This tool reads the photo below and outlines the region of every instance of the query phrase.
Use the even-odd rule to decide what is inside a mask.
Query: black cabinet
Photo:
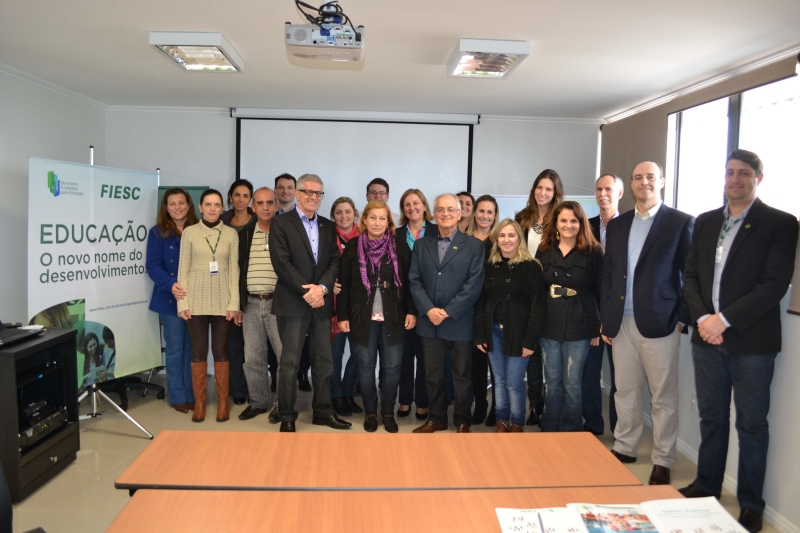
[[[13,503],[21,501],[73,462],[80,447],[78,416],[78,388],[76,334],[74,330],[51,329],[38,336],[0,349],[0,437],[0,461],[8,482]]]

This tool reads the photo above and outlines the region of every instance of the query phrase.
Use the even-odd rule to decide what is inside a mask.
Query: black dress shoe
[[[295,427],[295,422],[293,421],[290,421],[286,422],[281,422],[280,431],[281,432],[296,432]]]
[[[651,485],[670,485],[670,468],[660,465],[654,465],[650,476],[648,484]]]
[[[242,405],[246,402],[246,398],[233,397],[233,403],[236,405]]]
[[[268,409],[256,408],[250,405],[240,414],[238,416],[239,420],[249,420],[261,414],[268,412]]]
[[[692,484],[677,490],[686,498],[697,498],[708,497],[713,496],[718,499],[720,498],[720,494],[713,494],[699,488],[693,484]]]
[[[629,456],[616,451],[612,449],[611,452],[620,462],[625,463],[635,463],[636,461],[636,457],[634,456]]]
[[[476,404],[473,411],[472,420],[472,424],[480,424],[484,422],[487,413],[488,405],[480,405]]]
[[[302,391],[308,392],[312,390],[307,374],[298,375],[298,388]]]
[[[528,426],[538,426],[540,421],[540,417],[536,410],[531,408],[529,411],[529,415],[525,423]]]
[[[429,417],[429,412],[421,413],[418,410],[415,414],[415,417],[419,420],[423,421],[428,419]]]
[[[357,404],[352,396],[349,397],[345,396],[344,398],[347,403],[348,406],[350,411],[357,414],[363,412],[362,408]]]
[[[485,421],[485,425],[489,427],[493,427],[496,426],[496,418],[494,405],[493,405],[490,410],[487,416]]]
[[[363,426],[365,431],[370,432],[375,432],[378,427],[377,413],[366,413]]]
[[[758,511],[751,509],[741,509],[740,515],[738,521],[741,525],[751,533],[757,533],[762,529],[763,523],[763,512]]]
[[[589,432],[596,436],[599,436],[603,435],[604,431],[602,431],[602,430],[598,432],[590,428],[585,424],[584,423],[583,430],[585,432]]]
[[[350,429],[352,425],[350,422],[343,420],[339,418],[336,415],[332,414],[327,416],[314,416],[312,419],[312,424],[317,425],[324,425],[332,428],[341,430]]]
[[[280,418],[278,413],[278,409],[279,408],[275,407],[270,412],[268,419],[270,424],[276,424],[280,422]]]
[[[399,430],[399,428],[393,414],[383,414],[382,417],[385,430],[390,433],[397,433]]]
[[[332,398],[332,407],[336,413],[340,416],[351,416],[352,414],[347,403],[344,398]]]
[[[397,414],[397,418],[401,418],[408,417],[410,414],[410,406],[409,409],[405,410],[399,410],[398,408]]]

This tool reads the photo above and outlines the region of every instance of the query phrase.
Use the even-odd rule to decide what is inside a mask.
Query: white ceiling
[[[365,26],[366,62],[357,69],[301,61],[286,55],[283,39],[284,22],[303,23],[292,0],[193,0],[137,0],[125,2],[102,0],[2,0],[0,7],[0,63],[111,106],[242,107],[420,112],[579,118],[603,118],[667,92],[800,43],[800,0],[603,0],[461,0],[339,0],[354,23]],[[193,73],[183,72],[147,44],[149,31],[221,31],[246,61],[243,74]],[[506,80],[450,79],[444,73],[450,54],[460,37],[523,40],[532,42],[532,53]]]

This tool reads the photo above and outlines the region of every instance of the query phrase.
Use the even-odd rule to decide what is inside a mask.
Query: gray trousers
[[[295,384],[298,363],[300,359],[304,343],[308,336],[313,395],[312,404],[313,416],[329,416],[334,413],[331,404],[330,380],[333,372],[332,346],[330,337],[331,320],[308,317],[289,317],[277,316],[277,323],[282,349],[278,375],[278,406],[281,422],[297,421],[298,413],[294,408],[296,400],[297,388]]]
[[[262,409],[270,409],[274,402],[270,390],[267,339],[272,345],[279,363],[281,359],[282,346],[277,327],[277,319],[271,312],[273,300],[265,300],[248,296],[242,323],[245,343],[243,368],[247,384],[251,407]]]
[[[651,456],[653,464],[671,468],[675,461],[675,454],[678,432],[678,366],[680,334],[677,330],[663,338],[649,339],[640,335],[633,316],[624,316],[619,333],[613,340],[613,354],[616,388],[615,400],[618,420],[614,433],[616,441],[612,449],[629,456],[635,456],[643,431],[643,389],[648,384],[651,396],[651,414],[654,444]]]

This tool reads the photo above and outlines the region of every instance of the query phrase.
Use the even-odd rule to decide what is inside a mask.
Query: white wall
[[[481,116],[480,124],[474,127],[472,190],[475,196],[483,194],[512,195],[528,195],[533,181],[542,170],[549,168],[556,170],[564,182],[566,195],[593,195],[598,171],[600,122],[516,117]]]
[[[4,279],[0,286],[0,320],[27,322],[27,281],[28,157],[36,157],[73,162],[89,163],[89,145],[102,149],[105,144],[105,117],[103,109],[46,87],[45,83],[33,80],[23,74],[0,68],[0,225],[2,232],[0,239],[0,272]],[[95,156],[95,164],[104,164],[103,156]]]

